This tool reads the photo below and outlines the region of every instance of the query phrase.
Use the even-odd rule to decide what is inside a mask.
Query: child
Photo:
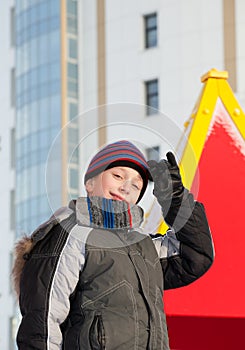
[[[88,196],[71,201],[68,207],[59,209],[48,221],[40,226],[29,238],[25,238],[17,244],[17,256],[14,269],[16,287],[19,292],[19,300],[22,318],[17,337],[18,348],[22,350],[33,349],[65,350],[92,349],[121,350],[138,349],[165,350],[169,349],[167,329],[162,298],[163,290],[180,287],[191,283],[205,273],[213,262],[213,250],[212,241],[203,205],[193,200],[193,196],[183,186],[176,161],[172,153],[167,153],[167,160],[146,162],[142,153],[129,141],[119,141],[106,146],[96,154],[89,164],[84,181]],[[143,235],[139,229],[143,219],[143,211],[137,204],[144,194],[148,183],[153,178],[154,184],[154,194],[162,208],[163,215],[170,228],[166,235]]]

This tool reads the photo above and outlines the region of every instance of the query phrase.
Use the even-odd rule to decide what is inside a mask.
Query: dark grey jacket
[[[28,250],[22,249],[25,261],[21,275],[20,284],[20,305],[23,318],[18,333],[17,341],[20,350],[38,349],[56,350],[101,349],[112,350],[119,349],[124,350],[132,349],[165,350],[169,349],[166,323],[162,298],[164,289],[175,288],[189,284],[204,274],[213,262],[213,245],[203,206],[199,202],[194,203],[191,195],[188,205],[195,204],[193,209],[177,233],[170,229],[166,235],[151,236],[140,233],[138,229],[143,219],[143,210],[137,206],[127,206],[126,202],[110,201],[95,197],[92,206],[88,207],[86,198],[80,198],[70,203],[69,207],[60,209],[50,220],[41,226],[33,233]]]

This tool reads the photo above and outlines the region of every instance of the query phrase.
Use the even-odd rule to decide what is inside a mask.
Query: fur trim
[[[16,244],[14,250],[14,262],[12,272],[12,279],[13,287],[15,291],[18,298],[19,298],[20,290],[20,280],[23,269],[26,261],[24,257],[24,255],[29,253],[32,249],[33,245],[33,241],[31,237],[25,236],[19,240]]]

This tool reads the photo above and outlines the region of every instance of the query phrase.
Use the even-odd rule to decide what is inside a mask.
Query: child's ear
[[[94,187],[94,178],[91,178],[86,181],[85,186],[87,193],[89,194],[93,191]]]

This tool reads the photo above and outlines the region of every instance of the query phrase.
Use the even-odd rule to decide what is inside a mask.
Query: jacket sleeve
[[[214,251],[212,239],[203,204],[197,201],[194,201],[192,194],[188,193],[178,212],[174,223],[170,230],[164,235],[159,235],[153,236],[153,241],[159,255],[164,277],[164,289],[172,289],[187,285],[198,279],[201,276],[209,269],[212,264],[214,257]]]
[[[62,335],[60,327],[68,315],[70,308],[70,302],[69,298],[74,291],[78,282],[80,272],[83,268],[85,260],[85,250],[84,237],[79,236],[78,225],[75,225],[68,234],[64,229],[57,239],[54,247],[52,243],[52,238],[46,246],[44,241],[41,249],[34,251],[26,264],[22,274],[21,283],[20,305],[22,316],[22,321],[20,325],[17,337],[18,348],[21,350],[33,349],[60,350],[62,346]],[[52,237],[56,236],[57,227],[55,228]],[[48,251],[50,246],[53,246],[52,250]]]

